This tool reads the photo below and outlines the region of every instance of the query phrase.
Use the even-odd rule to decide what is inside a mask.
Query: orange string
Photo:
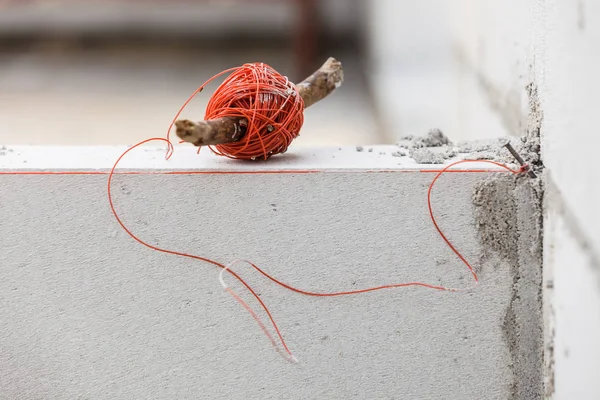
[[[263,63],[251,63],[223,71],[211,78],[196,90],[187,100],[176,115],[171,124],[169,132],[183,109],[210,82],[228,72],[232,72],[216,90],[208,102],[204,119],[211,120],[227,117],[244,118],[247,123],[244,136],[240,140],[231,143],[208,146],[215,154],[236,159],[267,159],[273,155],[286,152],[289,145],[299,134],[304,121],[304,103],[295,85],[268,65]],[[167,154],[167,158],[171,157],[172,151]]]
[[[292,141],[298,136],[303,123],[304,101],[300,96],[295,85],[268,65],[261,63],[245,64],[236,70],[220,85],[211,98],[206,109],[205,120],[216,119],[224,117],[244,117],[247,121],[246,134],[237,142],[217,145],[210,148],[217,154],[231,158],[245,159],[268,158],[273,155],[285,152]]]
[[[275,174],[301,174],[322,173],[325,171],[319,170],[295,170],[248,170],[244,171],[236,170],[231,171],[207,170],[153,171],[114,171],[112,175],[252,175]],[[110,175],[110,171],[84,170],[59,170],[55,171],[41,170],[8,170],[6,171],[0,171],[0,175]],[[363,170],[362,173],[439,173],[441,169],[411,169],[409,170]],[[459,170],[449,170],[443,172],[445,173],[497,173],[498,169],[463,169]],[[348,172],[357,173],[353,170],[349,171],[337,170],[336,173],[343,173]],[[478,162],[483,162],[479,159]]]
[[[140,142],[129,148],[121,154],[113,166],[109,174],[107,184],[107,192],[110,208],[118,223],[125,232],[136,241],[144,246],[156,251],[206,262],[225,269],[225,265],[207,258],[181,252],[161,248],[150,244],[140,239],[126,227],[119,216],[115,208],[112,198],[111,185],[115,170],[118,164],[124,156],[132,150],[144,144],[154,141],[162,141],[166,142],[168,146],[167,152],[168,158],[172,155],[174,151],[172,144],[168,139],[162,138],[150,138]],[[286,352],[293,357],[293,355],[289,349],[269,309],[255,291],[236,273],[228,269],[227,271],[232,275],[246,287],[261,305],[263,309],[267,314]]]

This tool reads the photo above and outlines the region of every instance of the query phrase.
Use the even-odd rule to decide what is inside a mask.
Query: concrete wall
[[[0,398],[13,399],[253,398],[274,399],[434,399],[539,399],[542,387],[539,237],[536,221],[539,203],[531,200],[529,180],[512,178],[504,173],[450,173],[441,177],[433,193],[433,207],[441,227],[479,273],[480,285],[468,292],[451,293],[412,287],[339,298],[315,298],[291,293],[259,277],[242,264],[235,267],[269,305],[300,364],[290,364],[281,359],[246,312],[219,287],[217,267],[152,251],[130,239],[113,218],[106,199],[106,172],[123,149],[96,147],[92,148],[10,147],[0,153],[0,248],[3,254],[0,263]],[[265,164],[237,163],[204,154],[198,158],[190,147],[178,149],[169,164],[163,160],[163,148],[145,147],[131,153],[121,167],[155,174],[115,175],[113,186],[116,208],[132,231],[154,245],[205,256],[227,263],[237,258],[247,258],[282,280],[305,289],[328,291],[355,289],[392,282],[423,281],[457,287],[470,286],[472,277],[434,230],[428,215],[426,196],[436,165],[418,165],[408,158],[392,156],[393,145],[359,153],[355,148],[320,150],[295,148]],[[250,171],[317,169],[317,174],[164,174],[168,171]],[[76,175],[14,175],[18,172],[81,170],[101,173]],[[229,279],[229,283],[248,301],[248,294]],[[504,217],[503,224],[482,223]]]
[[[548,394],[554,393],[556,399],[600,399],[600,314],[600,213],[597,208],[600,203],[600,174],[594,164],[600,143],[595,119],[599,105],[600,80],[597,73],[600,69],[600,3],[592,0],[559,1],[555,0],[464,0],[455,9],[455,24],[456,49],[464,76],[463,85],[478,88],[478,96],[461,98],[463,128],[468,136],[477,137],[480,130],[504,132],[508,135],[540,136],[547,191],[545,202],[545,263],[547,307],[547,343]],[[484,104],[489,117],[481,118],[474,110]]]

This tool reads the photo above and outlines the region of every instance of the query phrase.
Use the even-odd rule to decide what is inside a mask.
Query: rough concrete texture
[[[0,220],[5,234],[0,236],[2,284],[0,288],[0,392],[9,399],[71,399],[194,398],[335,399],[478,399],[537,398],[542,362],[536,349],[539,330],[539,271],[535,225],[531,227],[530,187],[504,176],[488,182],[489,174],[451,174],[441,177],[432,197],[441,228],[479,272],[480,285],[470,292],[450,293],[418,288],[406,288],[338,298],[314,298],[291,293],[256,275],[243,265],[235,267],[267,302],[300,364],[288,364],[272,348],[248,314],[219,287],[217,269],[200,262],[154,252],[137,244],[119,228],[106,203],[106,175],[0,175],[1,186],[11,189],[0,191]],[[424,167],[396,166],[396,172],[369,173],[363,157],[378,157],[352,148],[357,168],[337,171],[334,165],[318,174],[117,175],[113,184],[115,203],[126,224],[141,238],[162,247],[210,257],[225,263],[241,258],[249,259],[280,279],[301,288],[322,291],[354,289],[387,283],[417,280],[457,287],[470,286],[472,277],[435,232],[427,213],[426,193],[433,174],[419,171]],[[505,214],[513,223],[499,228],[512,244],[516,234],[524,238],[513,252],[482,239],[482,211]],[[228,283],[248,300],[248,294],[229,278]],[[385,158],[396,164],[400,158],[389,155]]]
[[[407,150],[410,157],[416,162],[420,164],[443,164],[444,161],[456,156],[458,152],[452,147],[452,144],[446,135],[439,129],[431,129],[426,135],[420,136],[411,135],[403,137],[395,144],[402,150],[398,151],[404,153],[403,149]]]
[[[543,398],[545,394],[545,372],[540,366],[544,359],[544,316],[542,283],[543,249],[542,245],[544,185],[541,176],[543,166],[540,149],[540,133],[543,117],[535,85],[531,84],[528,88],[530,111],[529,123],[526,134],[519,138],[482,141],[460,144],[458,153],[467,153],[463,159],[485,159],[507,164],[515,162],[513,155],[502,146],[508,142],[538,176],[532,180],[529,175],[492,177],[481,183],[475,192],[476,216],[484,253],[491,250],[508,261],[512,269],[513,285],[511,303],[507,311],[503,327],[511,355],[514,376],[511,399],[532,399]]]
[[[437,153],[427,148],[418,148],[416,149],[411,149],[409,154],[417,163],[422,164],[443,164],[447,157],[444,156],[444,154]]]
[[[509,263],[513,280],[511,300],[503,324],[505,339],[510,350],[513,381],[511,399],[535,399],[542,398],[544,393],[543,372],[540,366],[543,359],[542,260],[541,232],[542,226],[542,215],[541,211],[542,197],[541,182],[527,177],[495,176],[487,179],[479,184],[473,197],[476,207],[475,216],[483,251],[482,259],[499,257]]]
[[[404,137],[396,144],[399,148],[408,150],[409,156],[419,164],[442,164],[447,160],[455,159],[472,160],[490,160],[506,164],[518,165],[516,160],[504,146],[506,143],[510,143],[534,171],[540,172],[543,168],[540,153],[540,131],[543,115],[541,111],[537,114],[540,118],[532,122],[527,134],[518,138],[500,138],[471,141],[465,141],[454,144],[439,130],[435,129],[423,136],[416,136],[412,135]]]

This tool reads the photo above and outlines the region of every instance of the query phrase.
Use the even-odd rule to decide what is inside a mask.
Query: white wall
[[[559,399],[600,399],[600,289],[600,211],[600,173],[595,165],[600,144],[596,118],[600,104],[598,94],[600,90],[600,3],[593,0],[548,1],[536,0],[464,0],[455,10],[456,48],[465,78],[462,84],[478,88],[479,96],[460,96],[462,129],[471,137],[477,137],[480,129],[502,131],[510,135],[534,134],[541,128],[542,150],[547,188],[545,226],[545,272],[547,281],[548,343],[548,388]],[[486,105],[488,117],[482,119],[475,103]]]

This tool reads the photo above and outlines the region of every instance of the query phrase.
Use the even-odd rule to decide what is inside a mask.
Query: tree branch
[[[239,140],[244,136],[247,124],[247,120],[242,117],[226,117],[218,119],[196,122],[188,120],[179,120],[175,122],[177,136],[182,140],[193,144],[197,146],[214,145],[234,142]],[[343,83],[343,71],[341,63],[334,58],[330,57],[321,67],[310,76],[296,86],[306,108],[311,106],[325,98]]]

